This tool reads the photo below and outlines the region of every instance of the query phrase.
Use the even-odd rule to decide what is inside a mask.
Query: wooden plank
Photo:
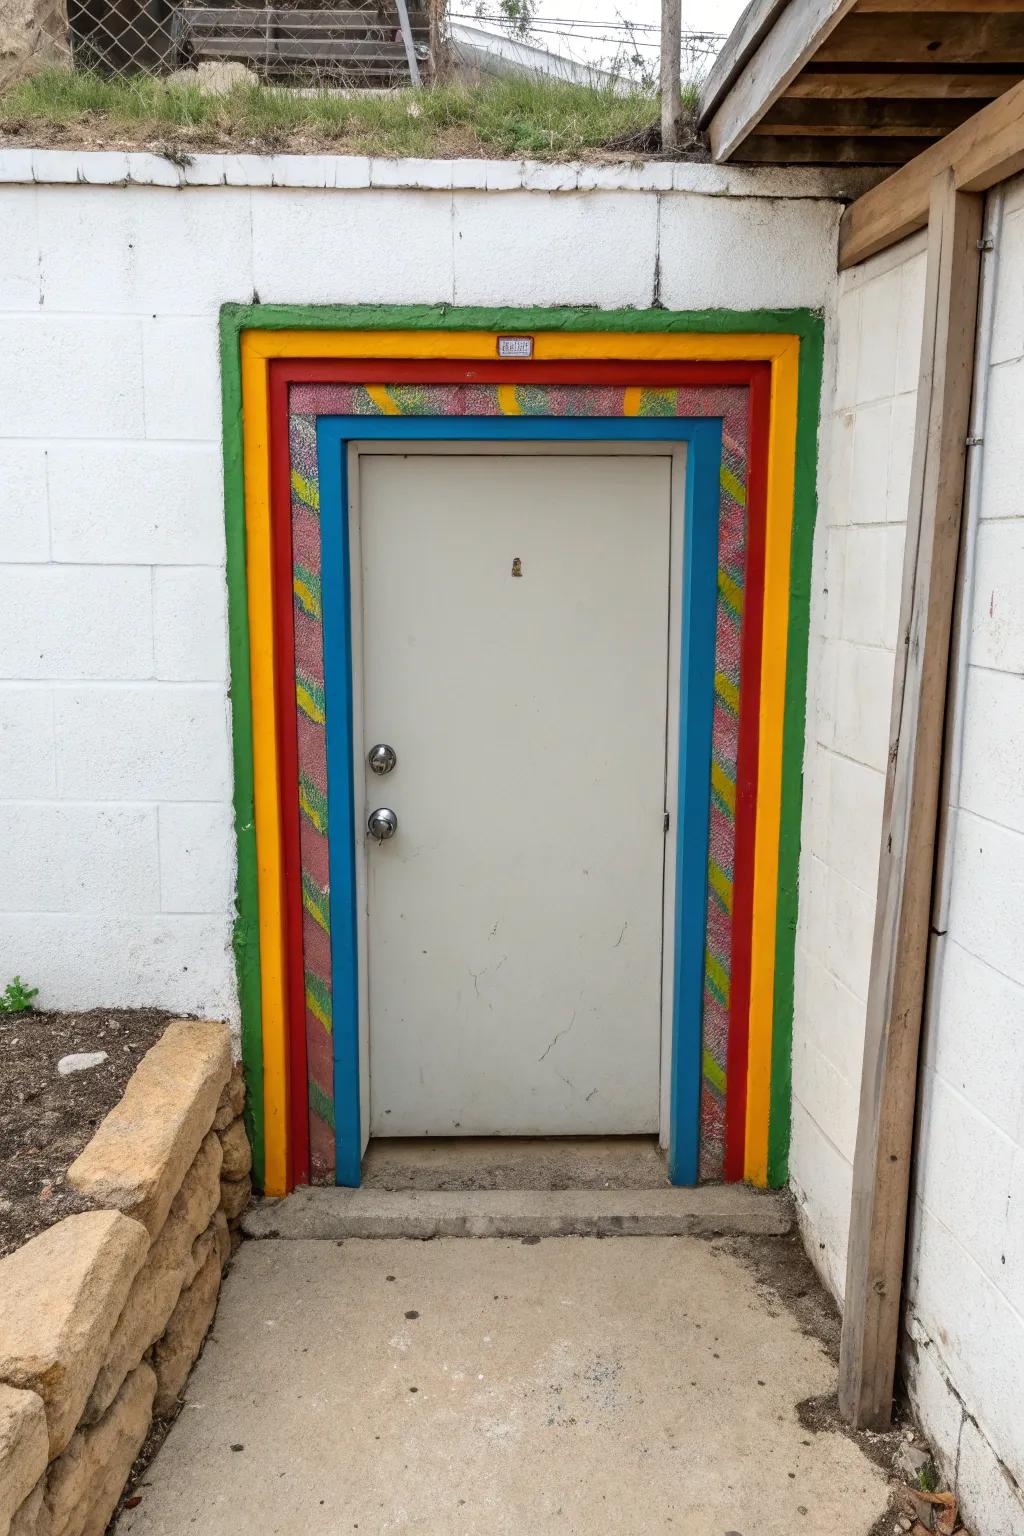
[[[786,88],[785,99],[882,99],[886,100],[940,98],[991,100],[1011,88],[1021,77],[1021,72],[1000,70],[959,73],[941,71],[913,72],[849,71],[835,72],[825,69],[819,70],[812,64]]]
[[[855,201],[845,212],[840,225],[839,268],[847,269],[926,225],[932,181],[945,167],[952,167],[958,189],[979,193],[1024,169],[1024,80],[969,119],[940,142],[932,146]]]
[[[1024,0],[860,0],[857,8],[860,13],[913,12],[986,14],[991,13],[1024,13]]]
[[[954,100],[895,101],[885,100],[803,100],[786,97],[775,103],[762,120],[757,131],[779,134],[901,136],[935,138],[943,136],[964,121],[976,109],[972,101]]]
[[[731,158],[732,163],[804,165],[876,165],[901,167],[919,152],[922,141],[919,137],[883,137],[842,135],[837,137],[779,135],[759,131],[750,135]]]
[[[856,0],[791,0],[751,57],[710,119],[709,132],[713,157],[717,162],[729,159],[808,61],[813,58],[825,40],[851,10]]]
[[[681,0],[661,0],[660,67],[661,135],[663,150],[675,152],[679,147],[682,110],[681,97]]]
[[[840,1409],[856,1427],[878,1429],[889,1425],[898,1338],[921,1023],[927,961],[951,626],[956,580],[974,356],[983,204],[981,197],[959,192],[949,167],[933,180],[930,198],[927,288],[898,645],[893,686],[889,765],[886,782],[856,1152],[840,1363]]]
[[[816,62],[823,65],[831,63],[878,64],[887,69],[900,64],[940,66],[944,64],[999,65],[1024,63],[1024,29],[1016,15],[976,15],[923,13],[906,15],[852,14],[815,51]]]
[[[706,125],[743,67],[759,46],[788,2],[788,0],[750,0],[734,26],[718,55],[701,91],[698,116],[700,127]]]

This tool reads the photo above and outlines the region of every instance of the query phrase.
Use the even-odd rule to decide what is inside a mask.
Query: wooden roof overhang
[[[902,166],[1024,79],[1024,0],[750,0],[719,56],[701,95],[700,116],[716,161],[828,165]]]

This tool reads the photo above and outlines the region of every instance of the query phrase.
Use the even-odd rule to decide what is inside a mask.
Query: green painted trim
[[[795,952],[809,620],[811,552],[816,511],[817,445],[823,350],[822,314],[805,308],[752,310],[714,309],[697,311],[447,307],[443,306],[329,306],[225,304],[220,314],[232,706],[238,875],[234,940],[242,1014],[242,1037],[247,1086],[247,1114],[258,1180],[263,1170],[263,1066],[252,758],[252,733],[246,588],[241,400],[240,335],[245,329],[368,330],[603,331],[621,333],[793,334],[800,339],[796,471],[784,731],[768,1163],[769,1184],[777,1187],[787,1182],[791,1108],[791,1071]]]
[[[797,335],[802,339],[821,331],[821,316],[808,309],[792,309],[671,311],[658,309],[609,311],[587,308],[526,309],[431,306],[325,306],[225,304],[221,309],[222,329],[231,326],[236,334],[247,328],[270,330],[295,329],[427,330],[434,329],[501,331],[595,331],[645,334],[663,332],[727,334],[746,331]]]
[[[792,1095],[792,1049],[794,1006],[794,985],[806,711],[812,553],[817,507],[818,436],[823,367],[823,321],[816,316],[800,347],[793,529],[791,543],[790,596],[784,714],[781,807],[773,1007],[772,1062],[768,1154],[768,1184],[780,1188],[788,1183]]]
[[[262,1189],[264,1166],[263,1056],[256,842],[254,816],[253,747],[246,568],[242,402],[239,329],[223,310],[220,327],[229,649],[234,775],[233,799],[237,853],[237,876],[233,941],[242,1023],[242,1051],[246,1088],[246,1127],[253,1150],[255,1183]]]

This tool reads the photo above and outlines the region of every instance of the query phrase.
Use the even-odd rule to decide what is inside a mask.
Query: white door
[[[370,1133],[385,1136],[640,1134],[659,1128],[659,1092],[672,458],[664,454],[537,451],[361,452],[357,479],[363,622],[363,744],[392,746],[398,763],[385,777],[364,769],[366,806],[391,808],[399,821],[393,838],[366,842]]]

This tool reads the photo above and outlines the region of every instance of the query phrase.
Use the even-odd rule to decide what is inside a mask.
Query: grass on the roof
[[[478,85],[441,85],[428,89],[401,89],[379,94],[305,93],[245,84],[224,95],[206,94],[192,84],[166,84],[155,78],[114,79],[91,73],[49,69],[19,83],[0,97],[0,137],[9,142],[121,148],[157,144],[192,149],[237,147],[271,150],[317,150],[385,156],[482,156],[565,160],[613,152],[630,159],[650,151],[658,119],[658,98],[640,90],[624,93],[543,79],[501,79]],[[693,113],[696,89],[687,92],[687,107]]]

